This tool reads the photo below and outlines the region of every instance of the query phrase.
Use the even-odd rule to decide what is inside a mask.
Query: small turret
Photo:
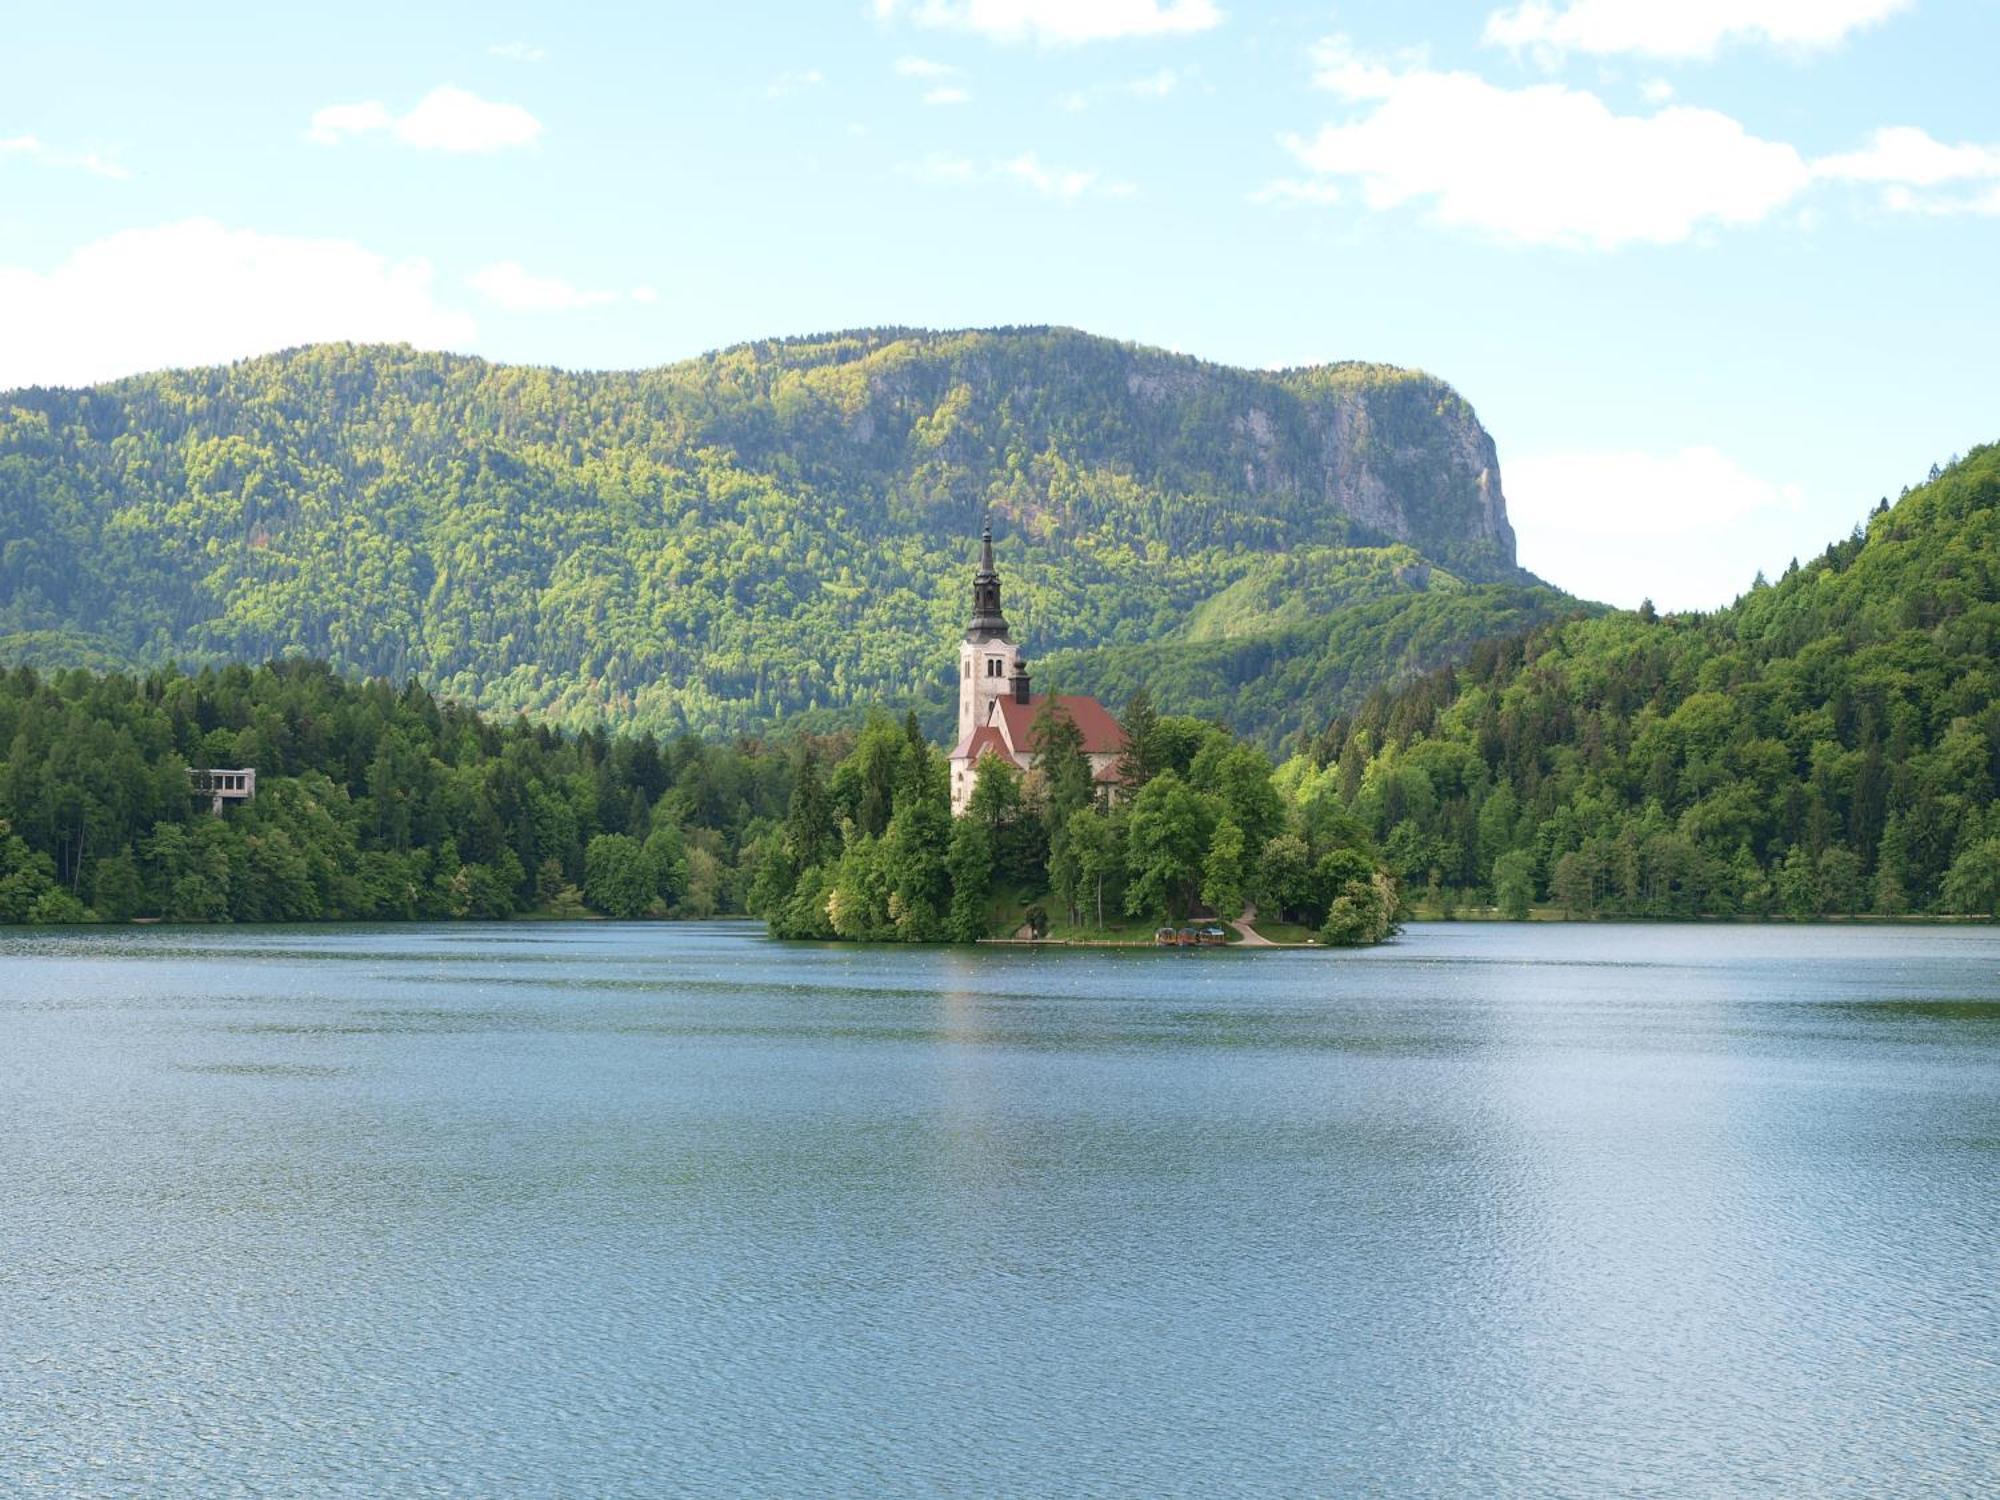
[[[1031,688],[1026,659],[1022,657],[1017,657],[1010,680],[1010,684],[1014,701],[1022,705],[1029,703],[1031,696]]]

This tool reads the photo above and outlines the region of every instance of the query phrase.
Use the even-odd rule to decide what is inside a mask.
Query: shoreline
[[[615,923],[668,927],[701,924],[762,924],[764,919],[740,913],[698,917],[613,918],[596,913],[565,914],[534,912],[494,918],[461,917],[293,919],[263,922],[175,921],[149,916],[116,921],[0,924],[0,932],[43,933],[164,927],[203,929],[280,927],[311,928],[455,926],[488,928],[522,924]],[[1893,915],[1845,914],[1798,917],[1780,914],[1707,914],[1673,917],[1613,914],[1586,916],[1563,916],[1538,912],[1524,919],[1510,919],[1488,910],[1459,910],[1449,917],[1419,912],[1406,917],[1406,925],[1637,925],[1660,926],[1755,925],[1783,926],[1948,927],[2000,924],[2000,918],[1978,914],[1920,913]],[[1028,938],[998,936],[981,938],[971,945],[1097,948],[1149,948],[1170,946],[1143,939],[1093,938]],[[1220,945],[1227,948],[1319,949],[1327,946],[1312,940],[1298,942],[1267,938],[1261,943],[1238,941]],[[842,942],[835,938],[810,941]]]

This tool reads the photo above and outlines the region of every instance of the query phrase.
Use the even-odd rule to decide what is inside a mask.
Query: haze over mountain
[[[1270,654],[1336,653],[1335,671],[1306,672],[1315,701],[1253,706],[1246,731],[1272,733],[1324,718],[1376,682],[1450,659],[1477,637],[1544,618],[1572,604],[1517,566],[1495,446],[1466,401],[1437,378],[1353,362],[1272,373],[1243,371],[1057,328],[938,333],[883,329],[751,344],[642,373],[569,373],[388,346],[320,345],[220,367],[142,376],[84,390],[31,389],[0,396],[0,652],[15,660],[134,665],[310,654],[356,674],[413,675],[481,707],[699,731],[737,731],[798,711],[948,699],[951,654],[965,608],[969,541],[989,514],[997,526],[1011,612],[1035,656],[1061,648],[1117,648],[1116,666],[1066,658],[1077,679],[1135,685],[1186,657],[1156,643],[1274,641]],[[1328,622],[1371,606],[1404,622],[1387,650],[1368,629],[1328,636]]]

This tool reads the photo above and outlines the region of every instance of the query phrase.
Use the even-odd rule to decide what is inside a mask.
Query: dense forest
[[[1199,721],[1154,715],[1142,694],[1128,716],[1136,797],[1128,809],[1099,808],[1074,724],[1045,733],[1046,763],[1025,779],[992,758],[982,767],[971,817],[951,820],[943,757],[911,719],[873,713],[858,735],[723,744],[559,731],[521,719],[503,725],[435,699],[420,686],[345,682],[322,664],[287,661],[261,667],[130,675],[18,668],[0,677],[0,922],[378,920],[599,914],[622,918],[756,912],[780,935],[962,942],[1014,927],[1055,898],[1074,925],[1181,917],[1200,902],[1233,917],[1252,901],[1341,943],[1379,940],[1395,920],[1396,896],[1351,819],[1284,805],[1264,754]],[[190,789],[189,769],[256,767],[256,796],[216,812]]]
[[[722,747],[684,738],[662,748],[650,735],[565,734],[519,719],[504,726],[435,699],[420,686],[345,682],[319,663],[131,676],[15,669],[0,678],[0,922],[47,922],[156,916],[174,920],[283,920],[499,917],[521,912],[702,915],[742,910],[761,831],[775,827],[790,805],[792,760],[756,742]],[[255,799],[212,817],[207,799],[190,795],[188,768],[254,766],[259,773]]]
[[[319,346],[216,368],[145,375],[82,391],[32,389],[0,394],[0,660],[127,671],[308,656],[351,676],[412,677],[465,705],[559,724],[732,735],[803,714],[853,727],[869,705],[915,706],[932,734],[944,733],[971,540],[989,514],[999,523],[1011,596],[1034,651],[1262,639],[1267,653],[1303,649],[1333,711],[1389,676],[1455,660],[1494,616],[1549,618],[1568,603],[1517,570],[1493,444],[1461,397],[1428,375],[1358,363],[1275,373],[1241,371],[1058,329],[936,334],[892,329],[749,345],[644,373],[566,373],[392,347]],[[1333,636],[1288,633],[1394,596],[1414,647],[1382,660]],[[1119,655],[1104,675],[1172,697],[1176,673],[1229,671],[1170,650]],[[1272,740],[1299,727],[1295,712],[1251,699],[1233,703],[1238,730]],[[1309,600],[1272,606],[1274,586],[1308,581]],[[1476,609],[1456,592],[1469,583],[1504,590]]]
[[[1357,713],[1336,718],[1282,774],[1300,799],[1329,794],[1370,833],[1395,873],[1437,907],[1487,900],[1518,916],[1540,902],[1572,915],[2000,913],[2000,447],[1986,447],[1951,465],[1892,506],[1885,500],[1855,533],[1714,614],[1656,615],[1652,608],[1554,624],[1479,648],[1464,665],[1371,697]]]
[[[1463,660],[1483,641],[1519,634],[1538,624],[1603,613],[1542,586],[1467,585],[1434,569],[1413,575],[1423,586],[1352,595],[1315,618],[1297,608],[1313,591],[1303,579],[1281,609],[1249,613],[1242,629],[1224,629],[1214,610],[1197,611],[1194,638],[1057,653],[1045,662],[1044,674],[1106,702],[1122,702],[1140,689],[1186,713],[1231,726],[1274,750],[1324,724],[1328,713],[1360,705],[1372,689],[1408,680]],[[1233,588],[1210,603],[1232,603]],[[1401,549],[1380,549],[1391,558]]]

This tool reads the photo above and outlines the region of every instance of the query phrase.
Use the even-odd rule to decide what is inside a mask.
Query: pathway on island
[[[1257,932],[1250,925],[1256,918],[1258,910],[1252,905],[1245,908],[1243,915],[1229,923],[1240,936],[1243,944],[1247,946],[1279,946]]]

